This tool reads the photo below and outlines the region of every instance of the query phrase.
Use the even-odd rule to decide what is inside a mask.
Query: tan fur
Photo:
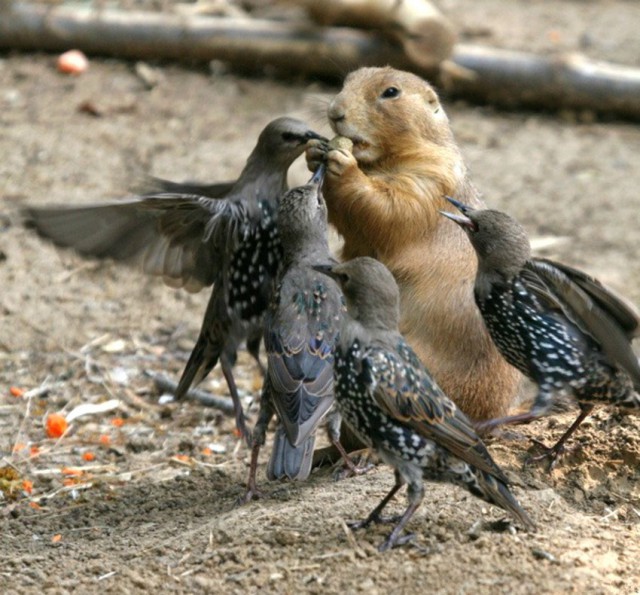
[[[504,415],[515,398],[520,376],[500,356],[486,332],[473,298],[473,284],[477,265],[474,251],[461,229],[438,213],[438,209],[450,209],[442,195],[451,195],[470,205],[483,205],[467,178],[465,166],[436,93],[425,81],[411,74],[388,68],[362,68],[350,74],[327,111],[335,132],[354,141],[353,155],[343,150],[331,150],[328,155],[328,169],[324,189],[330,220],[345,239],[342,257],[346,259],[366,255],[378,258],[390,268],[401,288],[401,330],[445,391],[473,419],[486,419]],[[400,89],[399,97],[382,98],[381,94],[390,86]]]

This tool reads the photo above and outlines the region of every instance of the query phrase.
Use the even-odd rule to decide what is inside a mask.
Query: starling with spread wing
[[[369,257],[361,257],[338,265],[317,268],[338,281],[346,297],[348,313],[343,318],[336,354],[335,373],[335,396],[341,415],[363,442],[378,452],[382,460],[394,467],[396,482],[388,494],[364,521],[352,525],[357,528],[381,521],[380,513],[401,487],[408,483],[409,505],[389,536],[380,546],[381,551],[406,542],[411,536],[402,534],[403,529],[424,498],[423,479],[446,481],[459,485],[486,501],[501,507],[528,528],[534,525],[509,490],[507,478],[493,460],[468,419],[440,389],[398,330],[399,320],[399,290],[393,276],[383,264]]]
[[[479,266],[474,288],[475,299],[491,336],[506,360],[537,384],[538,390],[532,409],[528,412],[490,421],[482,426],[493,427],[505,423],[522,423],[538,418],[550,412],[559,399],[566,397],[575,399],[581,409],[579,416],[555,445],[544,454],[554,464],[566,441],[598,402],[605,402],[628,408],[640,408],[640,366],[630,342],[640,334],[640,315],[632,305],[596,280],[583,272],[552,260],[532,258],[527,234],[516,220],[501,211],[475,209],[448,197],[449,201],[460,213],[440,212],[465,230],[478,256]]]
[[[192,194],[166,192],[138,197],[123,201],[79,207],[33,207],[26,210],[27,218],[40,234],[60,246],[72,247],[82,254],[119,260],[138,260],[146,273],[161,276],[168,285],[194,291],[213,284],[213,291],[206,310],[199,337],[178,385],[175,398],[182,399],[191,386],[201,381],[219,361],[234,401],[237,427],[244,436],[249,437],[232,372],[239,344],[246,338],[249,350],[257,361],[262,329],[262,319],[281,259],[281,247],[276,218],[278,200],[287,188],[287,173],[290,165],[304,150],[310,139],[323,139],[300,120],[284,117],[270,122],[262,132],[237,181],[232,184],[178,187],[169,189],[204,190],[210,194],[225,194],[214,198]]]

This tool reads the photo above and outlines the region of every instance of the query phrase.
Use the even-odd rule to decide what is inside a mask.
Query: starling
[[[237,181],[233,184],[177,186],[171,187],[169,182],[158,181],[171,191],[145,195],[122,201],[81,207],[33,207],[26,210],[27,218],[40,234],[61,246],[72,247],[82,254],[119,260],[137,259],[146,273],[161,276],[168,285],[198,292],[203,286],[214,285],[199,336],[176,390],[176,399],[183,398],[191,386],[200,382],[219,360],[234,403],[237,429],[248,439],[244,417],[232,371],[239,345],[245,338],[249,351],[257,361],[262,329],[262,320],[281,259],[281,248],[276,219],[277,202],[287,188],[287,173],[290,165],[304,150],[310,139],[324,139],[299,120],[283,117],[270,122],[262,132]],[[184,188],[219,196],[213,197],[173,191]]]
[[[548,414],[556,404],[567,398],[576,400],[580,409],[580,415],[555,445],[544,454],[554,464],[565,443],[592,409],[596,402],[605,402],[628,408],[640,408],[640,366],[631,346],[632,339],[640,334],[640,314],[622,298],[593,278],[574,268],[546,259],[532,258],[526,232],[515,219],[500,211],[475,209],[451,198],[447,198],[461,213],[440,212],[464,229],[477,253],[479,266],[474,288],[475,299],[491,337],[507,361],[537,384],[538,390],[533,406],[529,412],[495,419],[482,425],[488,429],[504,423],[524,423]]]
[[[265,316],[264,342],[267,353],[267,374],[263,389],[259,419],[254,430],[250,473],[245,501],[258,494],[255,485],[255,474],[259,449],[264,443],[266,427],[275,412],[279,419],[267,472],[269,479],[306,479],[310,473],[317,426],[329,413],[329,439],[349,462],[339,442],[340,417],[335,411],[330,413],[333,403],[333,365],[339,322],[345,307],[341,291],[333,280],[315,270],[314,266],[335,263],[329,252],[327,233],[327,212],[320,188],[324,167],[321,166],[308,184],[291,190],[280,199],[278,210],[278,228],[282,244],[282,266],[270,304]]]
[[[380,513],[401,487],[408,483],[408,506],[390,535],[379,547],[380,552],[406,542],[412,536],[400,534],[424,497],[423,479],[451,482],[463,487],[475,495],[506,510],[528,528],[535,526],[509,490],[507,478],[491,457],[469,420],[440,389],[398,330],[400,315],[400,293],[393,276],[383,264],[369,257],[360,257],[339,265],[317,268],[338,281],[346,298],[348,313],[343,317],[335,359],[335,398],[342,417],[364,443],[377,451],[381,459],[395,468],[395,485],[365,520],[353,525],[356,529],[381,520]]]

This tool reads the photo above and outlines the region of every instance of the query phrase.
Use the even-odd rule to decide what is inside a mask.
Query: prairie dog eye
[[[400,91],[401,90],[396,87],[392,86],[387,88],[382,92],[381,97],[386,99],[389,98],[394,98],[399,96],[400,95]]]

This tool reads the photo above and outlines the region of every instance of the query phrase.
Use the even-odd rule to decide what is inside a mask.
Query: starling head
[[[314,267],[320,271],[335,279],[341,288],[346,298],[349,315],[367,328],[397,331],[399,324],[400,313],[399,308],[400,298],[398,286],[393,276],[384,264],[370,257],[360,257],[340,264]]]
[[[458,224],[467,234],[477,254],[479,263],[479,269],[484,272],[498,272],[508,279],[519,272],[522,267],[531,257],[530,245],[526,232],[514,218],[500,211],[487,209],[483,210],[475,209],[449,197],[444,197],[459,210],[461,214],[440,211],[441,214]]]
[[[327,139],[310,129],[307,124],[297,119],[288,117],[280,117],[270,122],[263,130],[259,136],[255,151],[259,153],[261,158],[271,162],[281,163],[288,166],[304,151],[308,142],[313,139],[326,141]]]
[[[325,167],[321,165],[308,184],[291,189],[280,198],[278,209],[278,228],[283,248],[286,254],[297,255],[302,248],[310,247],[316,253],[327,243],[327,210],[321,189]]]

